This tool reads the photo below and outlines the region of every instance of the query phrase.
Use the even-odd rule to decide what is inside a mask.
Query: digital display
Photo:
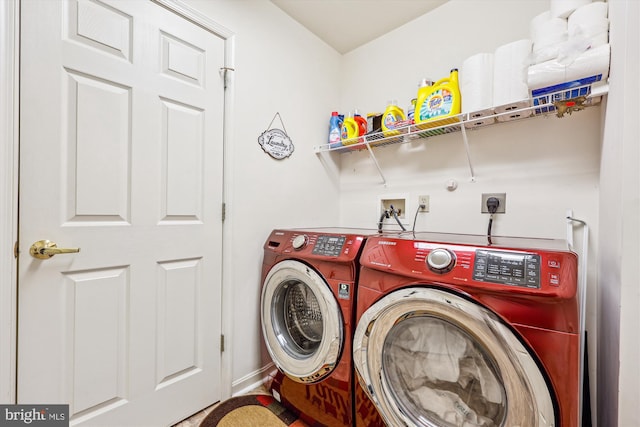
[[[531,288],[540,288],[540,256],[535,254],[522,253],[499,251],[477,250],[475,256],[473,275],[474,280],[501,284],[519,286]]]
[[[346,241],[346,236],[335,236],[319,235],[316,242],[312,254],[316,255],[331,256],[339,256]]]

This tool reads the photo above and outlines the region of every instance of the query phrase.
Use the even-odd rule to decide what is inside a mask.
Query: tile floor
[[[198,427],[202,421],[215,407],[222,402],[218,402],[218,403],[206,408],[201,411],[182,421],[171,427]],[[248,394],[269,393],[264,385],[263,385],[246,393]]]

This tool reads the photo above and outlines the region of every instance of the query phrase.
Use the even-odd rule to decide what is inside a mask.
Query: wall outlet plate
[[[418,201],[419,211],[422,212],[429,212],[429,195],[421,195],[419,196],[418,197]],[[426,206],[423,208],[419,207],[422,205]]]
[[[481,213],[490,213],[487,206],[487,200],[492,197],[499,199],[499,204],[496,213],[502,213],[502,214],[506,213],[506,193],[482,193],[481,204]]]

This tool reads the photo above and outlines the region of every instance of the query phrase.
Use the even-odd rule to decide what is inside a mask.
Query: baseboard
[[[274,364],[271,363],[253,372],[248,374],[241,378],[232,382],[232,396],[236,396],[248,393],[264,384],[274,370],[276,369]]]

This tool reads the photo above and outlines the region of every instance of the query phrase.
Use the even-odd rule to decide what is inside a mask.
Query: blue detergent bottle
[[[335,110],[331,115],[329,129],[329,142],[330,148],[336,148],[342,146],[341,133],[342,123],[343,121],[341,117]]]

